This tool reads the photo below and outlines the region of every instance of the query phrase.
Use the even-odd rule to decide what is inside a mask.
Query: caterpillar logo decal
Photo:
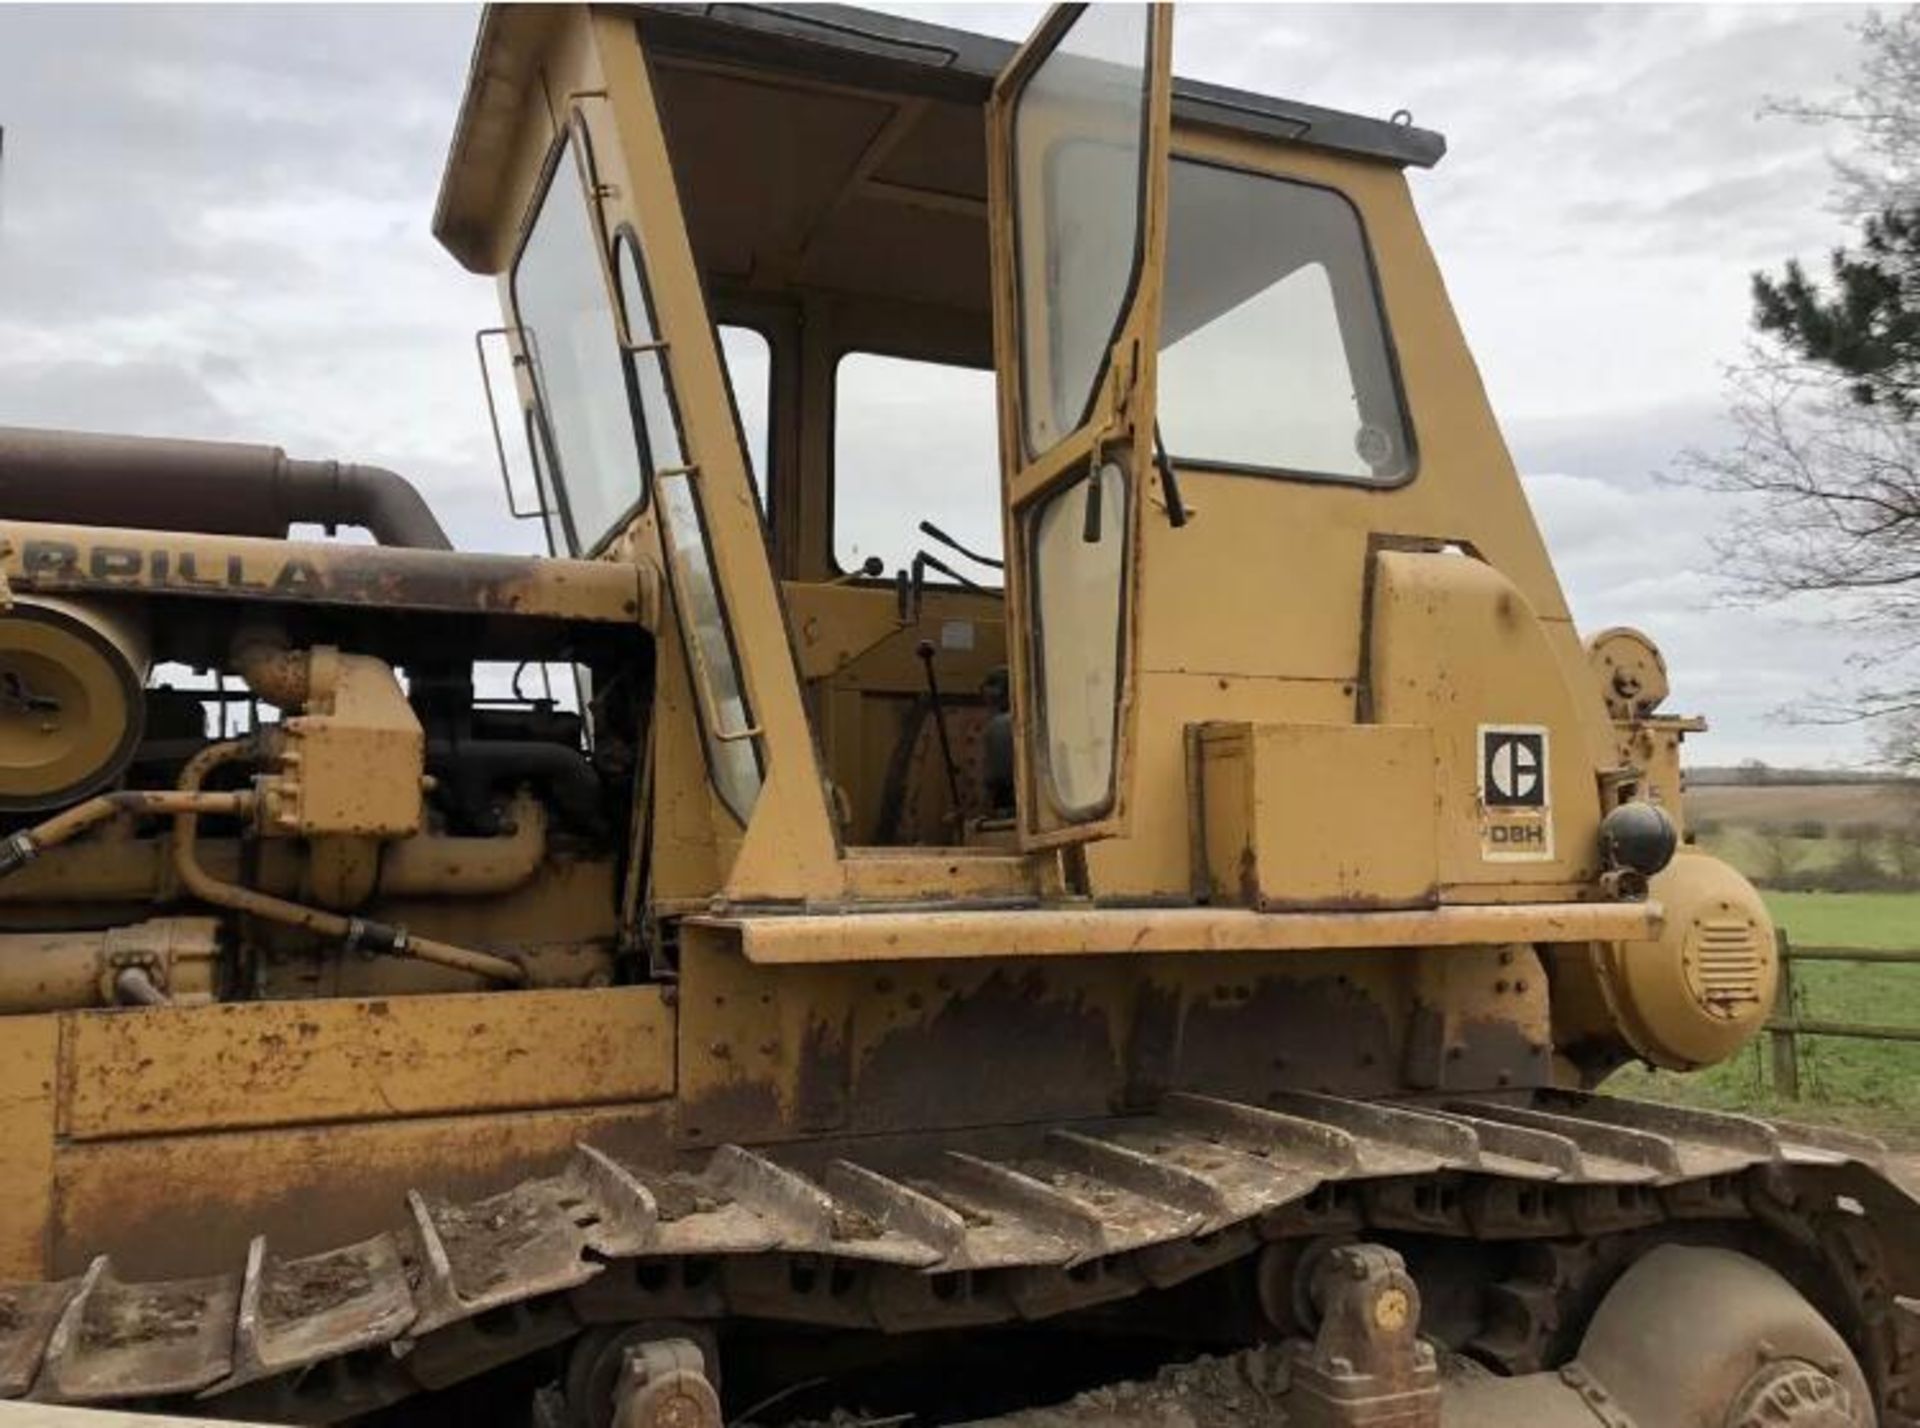
[[[1479,797],[1482,855],[1486,861],[1544,861],[1553,859],[1553,828],[1550,807],[1549,731],[1543,726],[1483,725],[1478,728]]]

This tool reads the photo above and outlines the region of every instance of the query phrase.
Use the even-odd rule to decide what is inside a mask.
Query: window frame
[[[1057,434],[1050,451],[1087,426],[1111,367],[1114,346],[1135,306],[1145,264],[1147,241],[1144,221],[1152,159],[1155,19],[1149,5],[1141,55],[1139,162],[1136,178],[1136,204],[1132,217],[1135,238],[1128,277],[1103,347],[1103,353],[1077,421],[1067,430]],[[1010,240],[1012,289],[1016,316],[1026,310],[1025,261],[1021,243],[1019,152],[1022,105],[1016,100],[1009,114],[1007,153],[1008,235]],[[1029,323],[1017,320],[1014,325],[1017,362],[1014,396],[1019,438],[1025,462],[1031,463],[1046,453],[1033,445],[1029,399]],[[1047,48],[1036,64],[1019,77],[1023,92],[1032,75],[1058,54],[1058,43],[1092,4],[1060,5],[1027,42],[1030,46]]]
[[[1387,481],[1345,474],[1314,472],[1303,468],[1184,457],[1166,445],[1166,459],[1175,471],[1248,477],[1316,485],[1337,485],[1375,492],[1395,492],[1416,481],[1422,465],[1422,448],[1407,390],[1399,350],[1380,277],[1380,268],[1363,211],[1346,192],[1331,183],[1214,157],[1176,148],[1169,155],[1169,230],[1171,223],[1173,169],[1181,163],[1332,194],[1345,205],[1356,223],[1367,283],[1379,324],[1388,375],[1406,438],[1407,458],[1405,473]],[[1168,240],[1169,267],[1174,253],[1170,230]]]
[[[642,495],[638,506],[624,518],[628,521],[648,507],[652,483],[659,478],[649,438],[645,409],[640,397],[636,360],[644,353],[636,347],[619,266],[622,244],[630,251],[650,334],[644,348],[657,356],[669,416],[683,465],[687,463],[686,427],[667,356],[672,346],[659,333],[654,300],[639,234],[630,222],[622,221],[606,241],[605,264],[611,287],[610,305],[618,324],[616,331],[629,397],[629,409],[642,471]]]
[[[535,400],[523,406],[523,425],[534,470],[536,488],[542,501],[541,528],[547,539],[550,555],[557,558],[571,558],[571,547],[566,551],[554,550],[555,516],[559,517],[559,535],[571,545],[571,526],[559,493],[555,448],[545,411],[535,395]]]
[[[606,271],[612,283],[611,302],[621,328],[621,351],[642,471],[643,499],[625,518],[621,528],[645,510],[662,475],[655,462],[639,392],[637,361],[643,354],[633,348],[633,328],[618,267],[620,245],[625,242],[630,252],[649,329],[659,347],[654,349],[681,465],[665,474],[687,480],[701,548],[714,588],[714,597],[746,731],[757,729],[754,706],[725,589],[721,582],[695,462],[691,461],[684,418],[669,360],[671,342],[661,338],[642,239],[632,223],[622,220],[606,243]],[[721,712],[688,612],[682,608],[664,506],[658,518],[668,593],[678,623],[701,734],[700,744],[708,782],[719,802],[743,829],[750,822],[754,808],[737,808],[715,762],[715,743],[746,743],[752,755],[759,783],[754,799],[755,807],[768,779],[768,766],[763,732],[744,732],[726,738],[710,724]],[[722,360],[736,439],[746,454],[731,383]],[[709,313],[709,327],[718,352],[718,329]]]
[[[847,583],[868,588],[893,587],[897,577],[891,570],[873,578],[845,569],[839,561],[837,531],[841,473],[839,459],[840,369],[849,356],[867,356],[984,373],[996,379],[995,406],[988,413],[988,426],[997,433],[998,371],[991,359],[982,364],[929,355],[924,351],[886,350],[853,342],[833,348],[829,386],[828,418],[824,428],[828,454],[828,476],[825,508],[826,565],[833,575]],[[1003,565],[1000,584],[975,591],[962,584],[929,576],[923,578],[923,588],[1001,599],[1005,598],[1005,573]],[[1004,547],[1005,503],[998,460],[993,468],[992,503],[1002,523],[1001,541]],[[1003,548],[999,558],[1007,559]]]

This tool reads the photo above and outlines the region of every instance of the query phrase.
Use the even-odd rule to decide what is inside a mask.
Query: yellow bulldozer
[[[1601,1083],[1625,1062],[1694,1069],[1728,1059],[1767,1018],[1777,979],[1773,927],[1753,888],[1687,839],[1666,670],[1652,642],[1623,628],[1580,639],[1416,217],[1405,173],[1442,157],[1436,133],[1174,78],[1166,7],[1063,6],[1023,46],[843,7],[494,7],[483,18],[433,223],[454,260],[498,280],[504,323],[486,334],[504,473],[526,461],[552,558],[460,554],[402,477],[260,447],[7,430],[0,450],[0,1398],[263,1421],[718,1428],[859,1407],[929,1425],[1013,1412],[1189,1356],[1264,1346],[1284,1422],[1315,1428],[1898,1428],[1920,1414],[1920,1214],[1855,1135],[1609,1097]],[[309,525],[363,529],[372,542],[289,538]]]

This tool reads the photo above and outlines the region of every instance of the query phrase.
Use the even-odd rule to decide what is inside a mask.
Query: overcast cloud
[[[1846,652],[1830,632],[1779,614],[1728,610],[1705,569],[1714,502],[1655,482],[1683,448],[1717,440],[1722,368],[1746,339],[1748,272],[1795,254],[1817,256],[1845,234],[1827,207],[1829,135],[1759,115],[1768,96],[1832,94],[1852,69],[1858,11],[1844,7],[1332,6],[1186,6],[1178,18],[1178,67],[1197,77],[1379,115],[1403,108],[1450,139],[1449,157],[1413,182],[1430,237],[1583,628],[1638,623],[1663,644],[1676,678],[1675,707],[1709,713],[1717,731],[1690,747],[1695,759],[1830,763],[1860,756],[1852,736],[1775,722],[1772,709],[1843,676]],[[492,283],[466,274],[432,242],[427,223],[478,17],[468,7],[0,8],[0,423],[268,441],[301,455],[342,455],[412,472],[462,546],[537,549],[538,530],[503,519],[470,334],[499,319]],[[1041,7],[934,5],[925,17],[1017,38]]]

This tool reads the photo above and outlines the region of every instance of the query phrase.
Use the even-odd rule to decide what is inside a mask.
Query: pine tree
[[[1831,253],[1829,283],[1824,289],[1811,280],[1799,260],[1789,260],[1778,279],[1759,272],[1753,276],[1754,326],[1777,339],[1803,361],[1830,368],[1845,378],[1851,398],[1864,406],[1882,405],[1903,422],[1920,415],[1920,210],[1889,209],[1865,217],[1858,247]]]

